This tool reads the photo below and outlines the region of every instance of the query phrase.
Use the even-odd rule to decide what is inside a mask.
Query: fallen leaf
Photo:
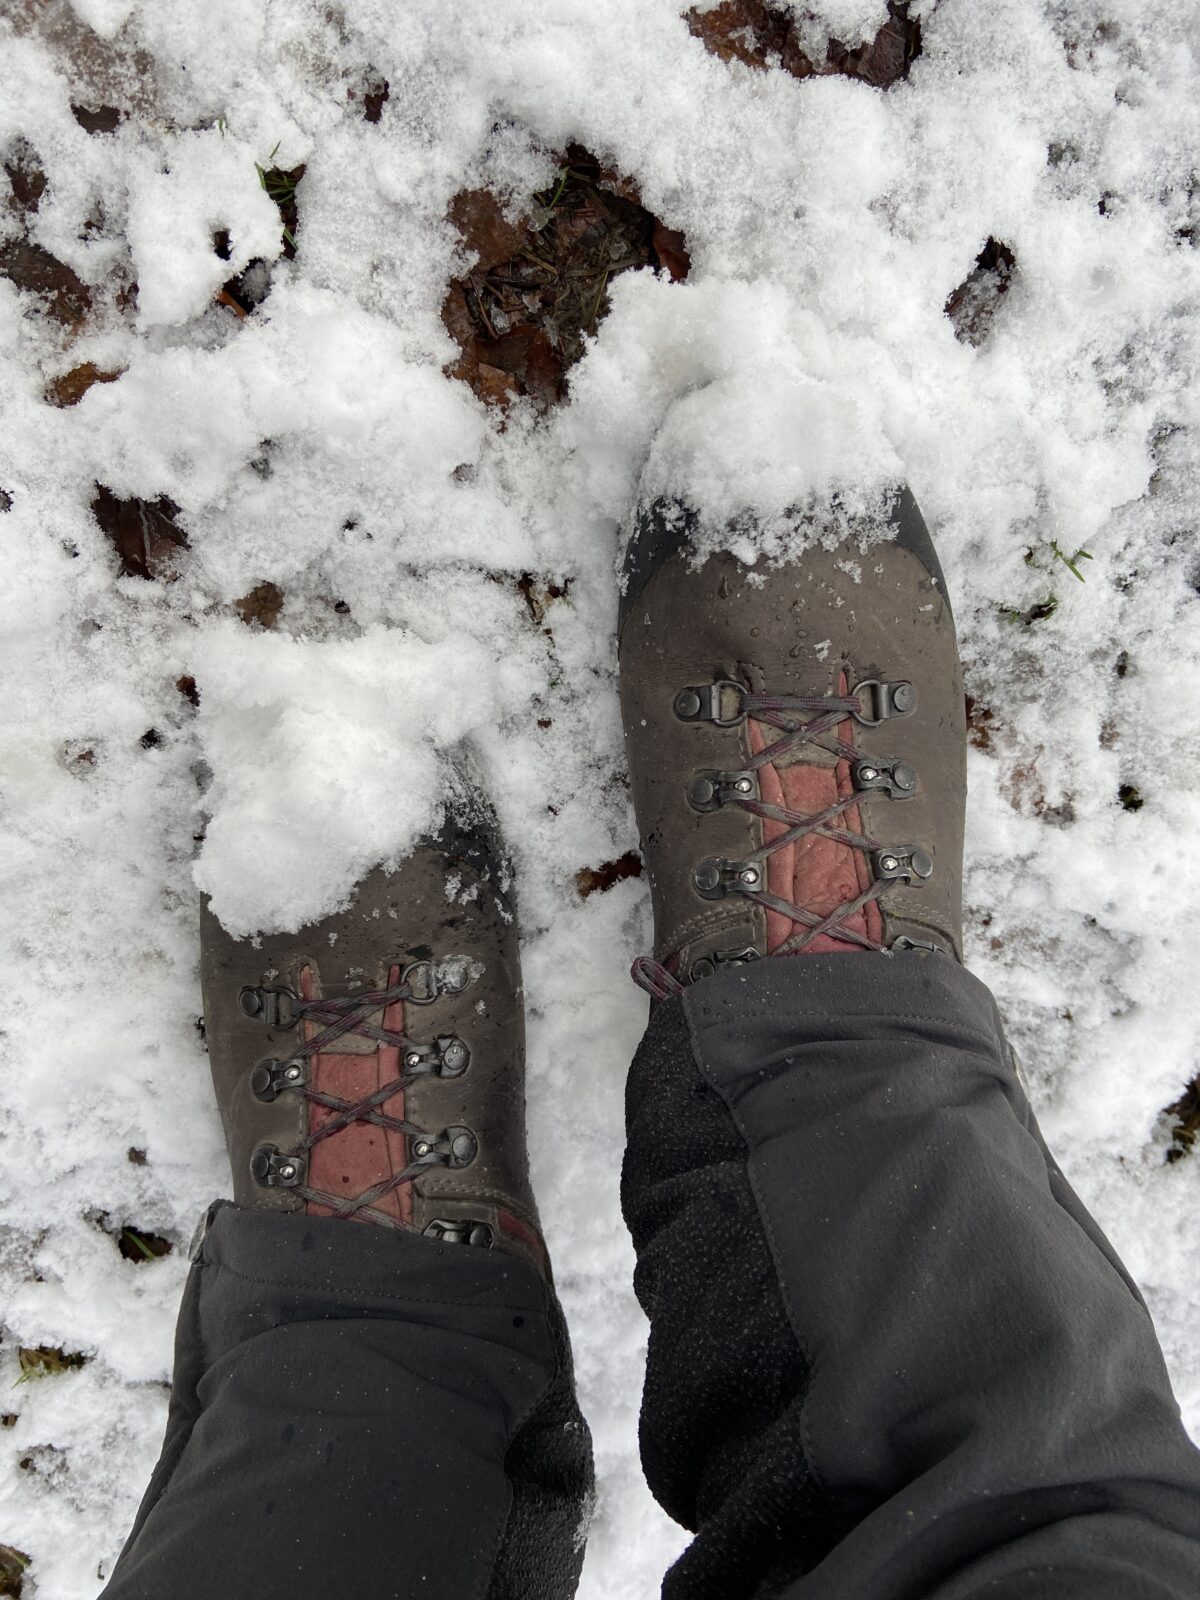
[[[92,293],[73,270],[41,247],[23,238],[0,245],[0,275],[9,279],[18,289],[47,300],[49,314],[65,325],[77,327],[83,323],[92,306]]]
[[[235,602],[235,608],[247,626],[257,624],[267,629],[274,626],[283,608],[285,597],[282,590],[274,583],[268,580],[259,584],[245,596]]]
[[[106,384],[114,382],[123,374],[119,371],[104,371],[88,361],[50,382],[45,391],[46,402],[61,408],[77,405],[91,387],[97,384]]]
[[[123,575],[171,581],[178,576],[176,557],[179,550],[187,547],[187,536],[175,521],[181,509],[168,497],[164,496],[152,502],[134,498],[123,501],[104,485],[97,484],[92,510],[97,521],[116,549]]]
[[[643,869],[642,859],[637,851],[629,851],[617,859],[596,868],[582,868],[576,875],[576,887],[581,898],[586,899],[593,893],[606,891],[618,883],[627,879],[641,877]]]

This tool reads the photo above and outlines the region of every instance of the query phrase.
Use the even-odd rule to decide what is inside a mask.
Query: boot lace
[[[889,948],[848,923],[859,912],[886,893],[896,879],[925,874],[923,852],[888,847],[863,831],[845,826],[845,814],[861,804],[865,787],[875,786],[884,771],[898,771],[899,763],[872,765],[839,728],[849,719],[871,727],[893,715],[905,715],[916,704],[911,685],[889,685],[870,680],[843,694],[815,696],[755,692],[729,679],[698,691],[682,690],[675,711],[684,720],[710,720],[730,727],[748,718],[779,735],[759,752],[744,757],[743,773],[752,774],[808,748],[823,750],[849,762],[857,780],[851,792],[817,813],[807,814],[760,799],[751,792],[753,784],[727,784],[718,803],[733,806],[757,818],[782,825],[784,831],[739,862],[704,862],[697,870],[696,883],[714,898],[733,892],[788,919],[797,931],[771,950],[772,956],[803,952],[822,934],[867,951],[884,952]],[[856,897],[843,901],[823,916],[767,889],[769,857],[811,835],[824,837],[866,854],[874,867],[872,883]],[[683,993],[684,985],[665,965],[649,957],[639,956],[630,968],[633,981],[658,1001]],[[723,715],[719,708],[721,691],[736,695],[736,712]],[[679,710],[690,695],[697,709]],[[864,708],[864,693],[874,703],[872,712]]]
[[[377,1205],[380,1200],[434,1167],[464,1167],[474,1158],[478,1144],[469,1129],[456,1127],[433,1132],[381,1109],[389,1099],[428,1075],[458,1076],[466,1067],[467,1051],[463,1042],[450,1036],[432,1046],[420,1044],[401,1031],[370,1021],[371,1016],[397,1002],[428,1004],[429,994],[418,992],[408,972],[395,985],[350,996],[303,999],[288,989],[241,991],[244,1011],[247,995],[273,997],[276,1025],[289,1028],[307,1022],[325,1025],[308,1039],[302,1038],[286,1060],[261,1062],[252,1073],[252,1089],[258,1099],[273,1100],[281,1093],[292,1093],[332,1114],[321,1126],[308,1132],[290,1153],[260,1145],[251,1161],[254,1176],[263,1186],[287,1188],[303,1199],[329,1209],[339,1219],[359,1218],[403,1232],[404,1224]],[[408,1138],[411,1158],[403,1169],[354,1196],[337,1196],[307,1183],[308,1156],[316,1146],[356,1123],[367,1123]],[[350,1032],[399,1050],[402,1069],[398,1076],[354,1102],[327,1092],[308,1083],[308,1063]]]

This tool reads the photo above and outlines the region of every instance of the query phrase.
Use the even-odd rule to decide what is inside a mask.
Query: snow
[[[617,1201],[624,1069],[645,1015],[626,965],[649,941],[647,894],[633,881],[579,901],[574,876],[633,847],[614,681],[617,549],[639,484],[702,496],[713,526],[751,506],[780,555],[785,510],[836,489],[863,510],[902,472],[936,533],[990,747],[972,749],[967,884],[970,964],[997,992],[1051,1145],[1146,1291],[1190,1427],[1200,1429],[1200,1160],[1167,1164],[1165,1108],[1197,1072],[1192,918],[1200,893],[1197,587],[1197,254],[1182,232],[1194,223],[1200,23],[1168,0],[924,0],[924,50],[907,83],[885,93],[838,78],[802,81],[708,56],[671,0],[543,0],[461,10],[438,0],[238,3],[233,0],[59,0],[0,20],[0,154],[23,135],[50,179],[31,236],[93,286],[97,311],[74,341],[0,278],[1,545],[4,1062],[0,1180],[0,1387],[15,1381],[18,1344],[87,1351],[88,1366],[12,1389],[0,1442],[0,1538],[33,1556],[27,1595],[82,1600],[102,1586],[157,1450],[187,1241],[200,1209],[229,1183],[196,1020],[196,885],[238,931],[281,926],[334,906],[365,865],[404,849],[428,822],[446,753],[465,738],[488,783],[516,858],[529,1012],[531,1158],[597,1449],[601,1489],[582,1590],[586,1600],[651,1593],[683,1537],[652,1504],[635,1461],[643,1333]],[[439,318],[446,284],[465,263],[446,210],[458,188],[488,185],[518,201],[546,182],[570,138],[636,179],[649,209],[689,239],[689,281],[627,273],[557,415],[492,414],[441,370],[456,355]],[[119,494],[173,498],[190,541],[173,584],[123,577],[89,509],[97,479]],[[980,349],[958,343],[943,308],[990,236],[1012,247],[1018,272]],[[280,261],[278,224],[254,168],[304,164],[296,261]],[[271,296],[247,321],[211,301],[216,288],[254,255],[275,261]],[[810,26],[854,44],[883,22],[884,0],[822,0]],[[45,405],[45,382],[87,361],[123,375],[64,411]],[[170,1236],[174,1254],[143,1266],[122,1259],[100,1217]],[[266,580],[287,596],[273,633],[246,628],[231,604]],[[512,581],[526,571],[572,585],[536,624]],[[88,136],[70,104],[132,109],[115,134]],[[382,76],[391,88],[378,126],[361,117],[362,88]],[[1052,551],[1090,551],[1081,584]],[[197,714],[174,686],[186,674],[200,687]],[[1054,593],[1053,616],[1010,621]],[[214,230],[230,232],[231,261],[212,256]],[[136,276],[136,316],[115,300]],[[0,209],[0,245],[20,225]]]

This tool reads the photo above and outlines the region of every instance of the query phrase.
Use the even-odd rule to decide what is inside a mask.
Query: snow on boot
[[[509,1249],[546,1271],[546,1257],[529,1182],[525,1140],[524,1023],[516,921],[508,892],[509,872],[489,812],[458,800],[437,838],[425,842],[394,870],[376,869],[357,886],[350,906],[292,934],[232,939],[205,903],[202,912],[202,977],[208,1049],[230,1155],[237,1204],[416,1230],[440,1242]]]
[[[633,795],[653,900],[656,960],[635,963],[635,976],[659,998],[730,963],[803,952],[932,949],[961,960],[961,882],[966,753],[964,701],[953,620],[938,560],[917,505],[906,488],[898,492],[889,511],[894,537],[861,550],[857,538],[840,534],[830,550],[818,543],[789,565],[747,567],[727,552],[698,561],[692,543],[697,516],[678,502],[658,500],[640,506],[626,555],[620,626],[620,677],[623,716]],[[814,540],[838,526],[813,526]]]

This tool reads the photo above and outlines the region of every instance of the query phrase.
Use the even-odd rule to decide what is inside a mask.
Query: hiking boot
[[[507,1249],[546,1271],[546,1257],[529,1180],[525,1139],[523,1010],[516,921],[508,891],[509,873],[490,819],[475,803],[471,822],[449,818],[438,837],[421,845],[395,870],[376,869],[357,886],[349,907],[297,932],[234,940],[204,903],[202,910],[202,979],[208,1050],[232,1164],[235,1201],[239,1206],[340,1218],[418,1232],[440,1242]]]
[[[786,566],[748,568],[728,553],[697,562],[691,542],[697,518],[679,503],[659,500],[640,508],[626,557],[620,624],[620,691],[633,796],[653,899],[656,961],[635,963],[635,977],[660,998],[731,963],[802,952],[936,950],[961,961],[961,872],[965,798],[965,714],[953,619],[937,557],[915,501],[905,488],[889,508],[894,538],[863,549],[830,518],[824,534],[836,548],[816,546]]]

